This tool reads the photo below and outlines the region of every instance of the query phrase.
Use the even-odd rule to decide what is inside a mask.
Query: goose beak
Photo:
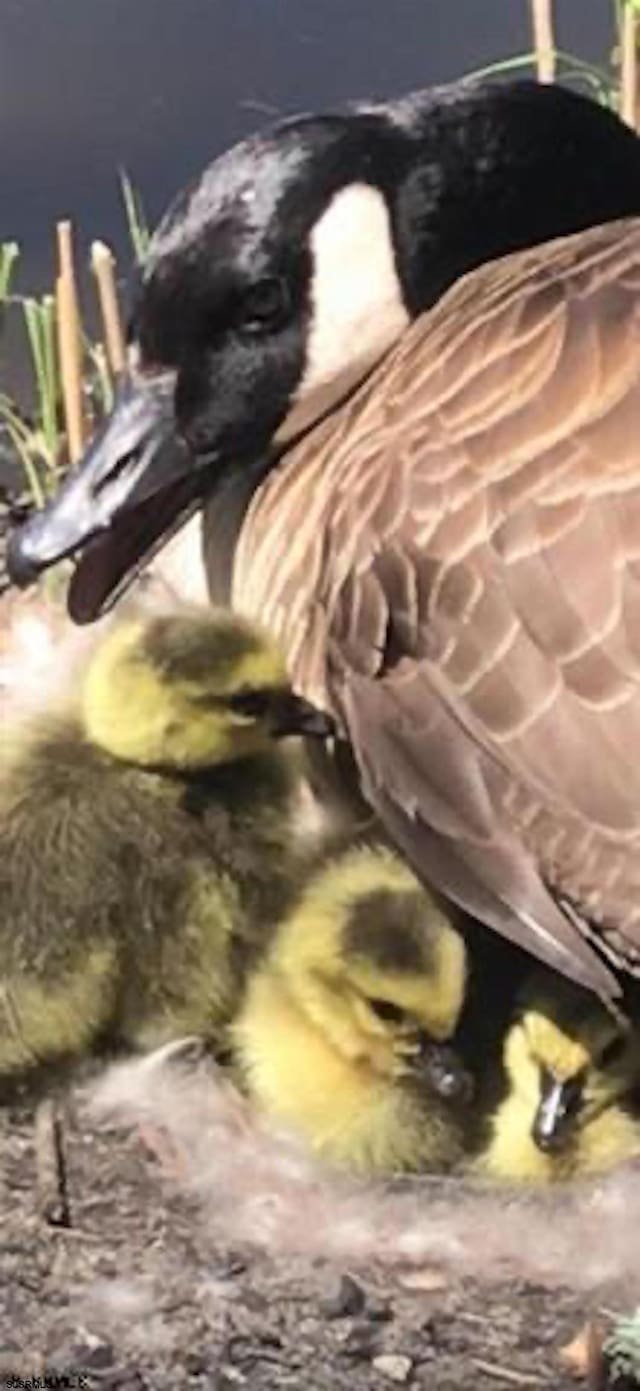
[[[302,697],[290,692],[278,697],[272,708],[270,726],[273,737],[278,738],[296,735],[324,739],[331,737],[335,732],[335,725],[331,716]]]
[[[53,564],[86,548],[71,581],[68,599],[69,612],[76,622],[91,622],[111,606],[161,544],[196,510],[202,495],[202,469],[176,433],[173,406],[175,374],[163,373],[134,382],[127,378],[120,387],[112,413],[91,444],[79,469],[70,475],[54,499],[13,534],[8,547],[7,564],[10,580],[19,587],[28,587]]]
[[[551,1077],[542,1079],[541,1098],[534,1120],[531,1133],[535,1144],[544,1153],[557,1152],[564,1148],[569,1141],[575,1125],[582,1093],[577,1091],[574,1077],[563,1082]]]
[[[428,1040],[423,1044],[422,1057],[422,1066],[428,1082],[434,1092],[448,1102],[467,1103],[471,1101],[473,1094],[473,1081],[455,1051],[450,1047]]]

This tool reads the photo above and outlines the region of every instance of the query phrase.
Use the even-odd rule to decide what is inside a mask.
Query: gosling
[[[231,1030],[232,1048],[241,1083],[260,1110],[305,1138],[313,1150],[333,1164],[364,1173],[452,1169],[462,1157],[465,1104],[470,1083],[452,1049],[444,1045],[455,1029],[465,993],[465,947],[449,919],[396,855],[382,846],[355,846],[317,871],[276,933],[269,950],[247,982],[245,996]]]
[[[476,1166],[481,1172],[510,1180],[544,1184],[595,1174],[640,1153],[640,1038],[637,1028],[626,1029],[590,994],[566,980],[537,970],[525,985],[516,1016],[504,1039],[503,1062],[507,1091],[490,1120],[490,1139]]]
[[[188,610],[118,623],[94,651],[78,698],[69,709],[40,715],[16,735],[6,730],[0,768],[0,1079],[12,1078],[90,1052],[105,1039],[147,1048],[189,1032],[213,1041],[235,1008],[246,963],[264,941],[265,927],[284,911],[297,865],[292,820],[297,774],[277,741],[288,734],[325,735],[328,719],[290,691],[280,655],[255,629],[227,612]]]

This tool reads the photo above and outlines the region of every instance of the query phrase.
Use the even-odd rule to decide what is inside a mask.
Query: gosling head
[[[397,857],[387,850],[363,848],[345,854],[312,883],[301,906],[280,934],[276,950],[278,966],[298,1004],[344,1057],[389,1078],[409,1074],[449,1101],[467,1099],[471,1083],[452,1049],[445,1044],[455,1030],[465,996],[466,958],[462,938],[421,885]]]
[[[81,696],[81,716],[86,738],[113,757],[140,766],[195,771],[266,752],[273,740],[287,735],[326,736],[333,730],[330,718],[291,691],[282,657],[275,646],[251,625],[229,611],[187,610],[116,624],[96,650],[89,665]]]
[[[625,1099],[640,1085],[640,1039],[636,1030],[626,1030],[592,995],[559,978],[547,983],[547,977],[537,973],[522,1003],[521,1013],[506,1037],[504,1052],[505,1068],[513,1094],[531,1108],[531,1139],[543,1154],[563,1156],[574,1148],[599,1116]]]

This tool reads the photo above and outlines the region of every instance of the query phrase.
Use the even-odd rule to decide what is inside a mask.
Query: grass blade
[[[122,169],[119,176],[129,236],[137,264],[142,264],[146,258],[151,236],[139,192],[134,186],[126,171]]]

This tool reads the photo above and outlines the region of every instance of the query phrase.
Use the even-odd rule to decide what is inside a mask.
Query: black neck
[[[403,132],[401,142],[395,142],[397,165],[384,171],[393,217],[400,272],[408,307],[415,315],[435,302],[462,274],[497,257],[611,220],[640,213],[640,140],[607,109],[562,87],[520,82],[471,86],[464,84],[402,100],[390,112]],[[401,144],[407,163],[397,159]]]

